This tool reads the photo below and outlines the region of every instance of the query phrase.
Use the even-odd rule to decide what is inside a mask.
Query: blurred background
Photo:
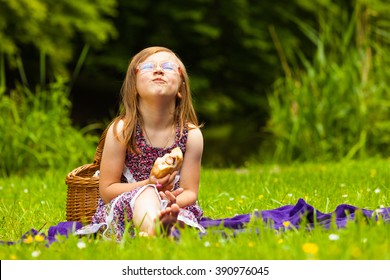
[[[183,61],[189,73],[196,111],[204,127],[205,147],[203,165],[215,167],[244,166],[253,163],[307,161],[325,161],[389,156],[390,118],[389,80],[390,76],[390,1],[370,0],[186,0],[0,0],[0,168],[3,174],[21,173],[35,166],[57,166],[66,161],[68,167],[90,162],[93,156],[90,146],[95,147],[100,134],[109,121],[118,114],[119,93],[129,61],[141,49],[155,45],[165,46],[176,52]]]

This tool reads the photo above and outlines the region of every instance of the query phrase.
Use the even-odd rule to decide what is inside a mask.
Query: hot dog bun
[[[153,166],[151,171],[151,175],[152,175],[158,179],[170,174],[175,171],[179,170],[182,164],[183,158],[183,154],[180,148],[176,146],[171,152],[166,154],[162,157],[157,158]]]

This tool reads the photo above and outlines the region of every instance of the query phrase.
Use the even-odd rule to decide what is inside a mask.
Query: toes
[[[161,210],[160,213],[159,217],[160,223],[160,228],[162,229],[163,233],[163,234],[168,236],[170,235],[173,228],[174,228],[175,224],[177,224],[178,220],[177,220],[180,209],[178,205],[174,203],[171,207],[167,207],[165,210]]]
[[[180,209],[178,205],[176,204],[172,204],[170,208],[172,214],[176,216],[179,214]]]

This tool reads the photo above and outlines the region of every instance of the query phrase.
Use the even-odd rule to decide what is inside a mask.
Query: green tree
[[[116,15],[116,0],[60,0],[56,1],[46,0],[6,0],[0,2],[0,53],[8,58],[8,69],[17,69],[23,83],[27,83],[29,77],[33,77],[35,73],[40,73],[41,82],[49,72],[52,78],[58,75],[68,76],[70,71],[67,64],[71,62],[75,54],[74,51],[79,51],[83,45],[98,47],[117,34],[111,18]],[[31,76],[25,74],[25,69],[29,70]],[[23,66],[30,63],[27,68]]]

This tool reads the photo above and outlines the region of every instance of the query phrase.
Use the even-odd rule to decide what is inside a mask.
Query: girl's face
[[[144,99],[160,97],[170,97],[174,100],[179,88],[181,81],[180,69],[176,56],[168,52],[159,52],[149,56],[137,66],[136,83],[137,92],[139,93],[140,97]]]

